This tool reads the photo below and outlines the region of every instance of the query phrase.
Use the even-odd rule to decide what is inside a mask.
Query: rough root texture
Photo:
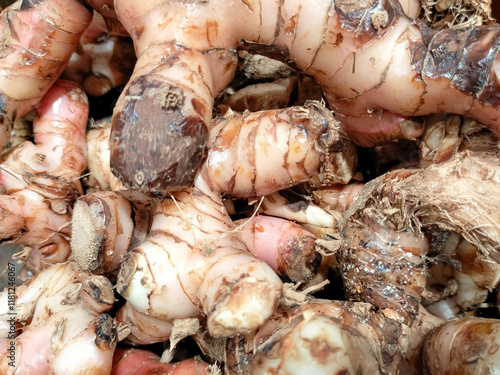
[[[490,0],[421,0],[424,16],[424,21],[433,28],[439,30],[447,28],[454,28],[456,29],[482,25],[483,24],[490,24],[494,22],[492,15]]]
[[[128,188],[149,191],[181,190],[191,186],[204,154],[205,149],[204,145],[208,136],[207,128],[200,117],[185,114],[182,109],[184,95],[181,88],[172,86],[165,87],[159,82],[143,79],[139,79],[128,88],[127,96],[128,100],[121,111],[113,118],[110,140],[110,144],[112,152],[110,161],[112,173]]]

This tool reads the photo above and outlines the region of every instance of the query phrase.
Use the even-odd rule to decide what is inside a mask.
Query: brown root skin
[[[422,0],[422,11],[423,15],[422,19],[434,29],[438,30],[446,28],[463,28],[485,24],[491,24],[495,22],[495,0],[483,1],[485,0],[460,0],[444,1]]]
[[[233,77],[237,61],[235,54],[224,50],[199,51],[173,42],[163,42],[150,46],[138,60],[131,78],[118,100],[114,110],[110,139],[110,163],[112,172],[126,188],[164,193],[168,191],[180,191],[191,186],[204,158],[210,123],[212,117],[213,99],[229,82]],[[217,80],[212,80],[212,76],[217,76]]]
[[[283,255],[283,260],[280,264],[281,273],[287,275],[293,282],[306,282],[310,280],[315,276],[322,259],[321,254],[316,251],[316,240],[313,236],[307,237],[295,237],[288,240],[284,246],[280,249]]]
[[[339,264],[345,280],[348,294],[352,297],[371,302],[380,307],[390,307],[410,317],[416,314],[421,296],[425,289],[426,268],[423,258],[427,248],[421,229],[433,226],[457,233],[475,246],[488,259],[499,261],[500,231],[497,224],[500,220],[500,193],[498,189],[500,174],[498,153],[463,151],[448,161],[424,169],[404,170],[390,172],[366,184],[362,194],[348,210],[341,226],[344,240],[340,254]],[[412,235],[415,240],[415,247],[409,246]]]
[[[164,191],[168,185],[168,190],[181,190],[190,186],[200,165],[205,152],[204,147],[208,134],[207,126],[197,114],[188,114],[182,108],[185,98],[182,88],[171,85],[164,86],[161,82],[142,77],[127,88],[128,101],[113,119],[110,139],[111,155],[110,163],[112,173],[119,178],[122,183],[129,188],[150,191]]]

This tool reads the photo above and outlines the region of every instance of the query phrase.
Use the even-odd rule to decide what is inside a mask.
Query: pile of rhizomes
[[[500,372],[500,87],[498,80],[500,30],[488,1],[456,0],[271,1],[267,0],[95,1],[21,0],[1,12],[0,97],[1,110],[0,209],[1,244],[18,244],[21,250],[6,266],[8,284],[0,295],[0,368],[2,374],[338,374],[483,374]]]

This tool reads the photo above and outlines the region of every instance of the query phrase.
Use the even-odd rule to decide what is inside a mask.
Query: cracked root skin
[[[35,109],[33,125],[34,142],[27,140],[3,155],[0,161],[0,188],[5,196],[2,197],[2,210],[10,209],[9,215],[25,222],[25,226],[7,226],[5,222],[0,223],[2,235],[1,240],[5,243],[14,243],[27,246],[27,250],[23,256],[29,265],[39,270],[50,264],[67,261],[70,251],[69,244],[71,213],[72,206],[78,195],[83,192],[79,178],[86,166],[87,154],[85,130],[89,112],[87,96],[76,83],[59,79],[47,92]],[[7,199],[18,207],[6,207],[5,203]]]
[[[82,34],[91,21],[92,15],[90,11],[77,1],[50,0],[33,2],[17,1],[10,7],[5,9],[0,16],[0,28],[2,32],[0,51],[0,69],[2,73],[0,77],[0,101],[1,105],[0,128],[0,150],[3,150],[8,141],[12,124],[16,119],[22,117],[34,107],[62,73],[76,47]]]
[[[321,86],[330,105],[350,137],[365,146],[383,143],[396,138],[414,138],[421,135],[423,127],[407,118],[438,112],[467,114],[488,125],[496,134],[500,134],[497,57],[499,26],[486,26],[463,30],[445,30],[437,32],[422,23],[408,18],[396,0],[335,1],[317,0],[314,7],[304,6],[299,2],[286,0],[236,1],[209,0],[193,5],[189,2],[152,1],[139,4],[130,0],[121,0],[116,2],[116,12],[134,40],[139,58],[133,76],[118,103],[113,122],[112,137],[112,169],[119,179],[129,187],[162,191],[180,189],[190,185],[200,164],[214,97],[231,81],[235,66],[234,51],[242,46],[260,53],[278,56],[315,78]],[[159,89],[160,82],[171,91],[168,96]],[[147,171],[147,175],[135,176],[136,170]],[[130,169],[127,163],[131,160],[138,160]],[[134,158],[142,152],[147,158]],[[153,165],[153,160],[161,160],[161,164]],[[189,165],[183,165],[183,160],[190,160]],[[165,140],[162,134],[170,134]]]
[[[151,230],[146,241],[132,250],[122,264],[117,283],[117,290],[139,312],[166,321],[178,318],[197,317],[204,313],[208,317],[211,334],[227,336],[250,331],[264,322],[273,312],[282,289],[281,281],[274,271],[262,261],[257,260],[247,252],[223,206],[220,196],[199,174],[195,187],[189,192],[177,193],[159,203],[155,210]]]
[[[242,113],[233,113],[224,118],[213,121],[213,141],[210,145],[206,161],[202,167],[204,172],[222,194],[239,197],[260,197],[313,179],[319,184],[331,184],[335,182],[347,183],[352,178],[357,160],[355,146],[342,132],[339,123],[321,102],[311,101],[304,105],[284,109]]]
[[[423,374],[428,375],[435,375],[449,373],[458,373],[466,375],[479,374],[494,374],[500,370],[500,321],[496,319],[491,319],[475,317],[468,317],[451,320],[438,327],[426,337],[422,350],[422,356]]]
[[[91,373],[101,375],[110,374],[113,354],[117,340],[116,322],[105,312],[114,305],[114,294],[110,281],[100,276],[94,276],[80,269],[75,262],[54,265],[38,274],[28,284],[16,287],[15,320],[26,325],[16,339],[14,367],[10,365],[8,340],[1,340],[0,351],[0,369],[3,374],[67,374],[74,375]],[[0,315],[0,325],[8,324],[10,318],[7,301],[7,289],[0,298],[5,298],[5,303]],[[75,356],[75,353],[85,353],[85,356]],[[4,332],[6,338],[8,330]]]

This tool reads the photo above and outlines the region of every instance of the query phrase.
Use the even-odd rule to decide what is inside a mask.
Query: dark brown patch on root
[[[107,314],[101,314],[98,319],[96,323],[96,337],[95,342],[98,347],[103,349],[112,348],[116,347],[117,339],[117,329],[116,324],[112,318]]]
[[[424,61],[424,67],[423,76],[429,77],[435,79],[443,77],[452,80],[457,69],[458,65],[462,58],[464,51],[463,47],[469,35],[470,31],[469,29],[459,31],[448,29],[435,34],[428,48],[427,56]]]
[[[316,251],[316,238],[309,236],[304,236],[302,237],[294,237],[288,240],[284,246],[280,250],[282,256],[280,259],[279,270],[282,274],[287,276],[292,282],[306,282],[310,280],[314,277],[323,257]]]
[[[458,30],[452,29],[442,30],[435,34],[429,45],[427,55],[424,61],[422,76],[435,79],[446,78],[451,80],[451,85],[467,95],[480,99],[481,103],[492,106],[498,106],[500,99],[491,89],[498,88],[496,77],[492,77],[491,70],[498,53],[500,45],[499,31],[494,27],[484,27],[482,28],[471,28]]]
[[[34,7],[43,0],[22,0],[21,4],[19,9],[22,11],[24,10],[28,10]]]
[[[186,189],[192,185],[204,155],[206,140],[208,136],[207,126],[197,114],[186,114],[184,109],[185,99],[183,88],[140,77],[128,87],[124,108],[113,117],[110,139],[111,157],[110,161],[112,173],[128,188],[161,192]]]
[[[484,27],[482,28],[476,28],[472,29],[464,46],[465,53],[459,65],[455,76],[451,84],[463,92],[476,98],[480,96],[490,75],[492,67],[497,55],[500,44],[500,30],[496,27]]]

